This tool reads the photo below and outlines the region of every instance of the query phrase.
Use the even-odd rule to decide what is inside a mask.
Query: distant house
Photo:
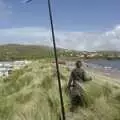
[[[25,64],[25,61],[14,61],[14,63],[12,64],[23,65]]]
[[[1,78],[3,76],[8,76],[9,74],[9,70],[10,72],[13,68],[12,62],[8,62],[4,61],[5,62],[0,62],[0,74]]]
[[[3,65],[4,64],[0,63],[0,67],[3,67]]]
[[[0,68],[0,76],[8,76],[8,70],[5,68]]]
[[[25,66],[25,61],[14,61],[13,63],[14,69],[20,69],[20,68]]]
[[[31,61],[26,61],[28,60],[24,61],[20,61],[8,62],[0,62],[0,76],[7,76],[12,73],[13,70],[15,69],[19,69],[23,67],[27,64],[31,63]]]

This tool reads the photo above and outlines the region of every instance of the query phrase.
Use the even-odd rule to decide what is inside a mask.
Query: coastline
[[[113,79],[118,79],[120,82],[119,78],[120,80],[120,70],[119,70],[116,68],[109,67],[105,67],[100,65],[89,63],[88,63],[85,61],[83,61],[83,69],[84,67],[86,71],[87,69],[90,73],[90,71],[95,74],[98,74],[103,76],[112,78]],[[67,62],[67,64],[66,64],[69,69],[72,70],[74,67],[74,62]]]
[[[101,79],[101,81],[113,82],[111,83],[115,84],[115,83],[120,85],[120,71],[116,69],[110,68],[109,67],[107,68],[97,65],[91,64],[93,65],[88,64],[86,65],[88,66],[84,65],[85,70],[87,70],[87,72],[91,75],[93,75],[91,76],[95,78],[93,79],[99,79],[97,78]]]

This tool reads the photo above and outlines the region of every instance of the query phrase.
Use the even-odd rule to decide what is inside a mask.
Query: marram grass
[[[35,61],[30,65],[21,70],[15,71],[12,75],[5,79],[1,79],[0,84],[0,120],[59,120],[59,113],[61,109],[60,106],[60,102],[58,88],[58,82],[56,77],[55,66],[48,61],[43,60],[41,61]],[[79,107],[79,109],[71,116],[69,120],[120,120],[120,90],[119,86],[112,85],[108,82],[106,83],[104,79],[102,81],[101,77],[95,77],[95,75],[93,81],[89,82],[86,82],[84,85],[85,95],[84,95],[88,105],[87,107]],[[70,103],[66,87],[67,87],[67,83],[69,78],[70,71],[65,66],[61,65],[60,68],[60,74],[62,83],[62,87],[64,100],[65,110],[68,115],[69,112],[69,105]]]

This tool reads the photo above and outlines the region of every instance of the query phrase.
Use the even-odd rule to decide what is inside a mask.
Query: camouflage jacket
[[[79,68],[75,68],[71,73],[68,85],[68,87],[70,87],[72,82],[74,86],[75,81],[77,81],[81,83],[82,82],[88,81],[91,80],[91,77],[88,77],[87,73],[83,70],[85,69]]]

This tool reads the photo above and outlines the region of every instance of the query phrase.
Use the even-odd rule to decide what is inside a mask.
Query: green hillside
[[[6,44],[4,45],[0,45],[0,61],[9,60],[13,60],[28,59],[33,59],[48,58],[53,58],[54,54],[53,48],[51,47],[40,45],[28,45],[12,44]],[[65,49],[57,48],[57,53],[59,57],[62,55],[65,57],[69,57],[71,53],[74,55],[78,54],[79,52],[72,50],[67,50],[67,53]]]
[[[29,45],[25,45],[13,44],[9,44],[7,45],[0,45],[0,60],[14,60],[19,59],[17,60],[24,59],[37,59],[47,57],[51,57],[53,56],[53,52],[52,48],[45,46]]]

